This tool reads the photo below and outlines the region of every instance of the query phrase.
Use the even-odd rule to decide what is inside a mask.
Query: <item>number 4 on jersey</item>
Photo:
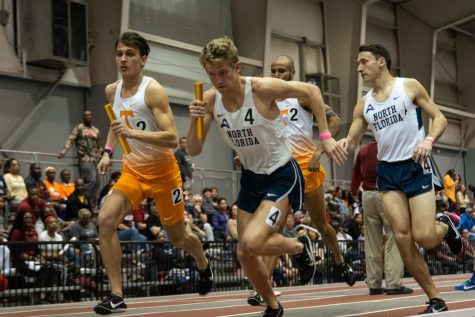
[[[250,108],[246,113],[245,118],[244,116],[244,121],[247,122],[249,122],[250,125],[253,125],[254,120],[252,110],[252,108]]]

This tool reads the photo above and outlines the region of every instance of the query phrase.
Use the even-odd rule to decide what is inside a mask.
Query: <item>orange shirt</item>
[[[61,197],[62,199],[66,199],[74,192],[75,188],[75,184],[71,182],[69,183],[63,183],[59,184],[59,186]]]
[[[445,196],[453,202],[456,202],[455,193],[455,182],[450,175],[446,174],[444,177],[444,192]]]
[[[59,200],[61,199],[60,186],[57,182],[53,181],[54,182],[51,182],[46,179],[42,182],[44,183],[49,194],[49,197],[53,200]]]

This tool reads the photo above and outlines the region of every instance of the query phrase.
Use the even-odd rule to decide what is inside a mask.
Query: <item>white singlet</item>
[[[421,113],[421,108],[413,104],[404,92],[404,78],[396,77],[392,91],[390,95],[384,102],[380,103],[375,100],[372,95],[372,88],[367,94],[363,111],[364,117],[368,124],[371,128],[378,144],[378,160],[388,162],[404,161],[412,158],[415,147],[423,141],[425,136]]]
[[[214,118],[218,125],[220,133],[227,144],[236,151],[244,168],[258,174],[270,174],[278,168],[289,162],[292,157],[288,138],[282,117],[279,115],[272,121],[265,118],[258,112],[254,104],[251,83],[251,77],[246,77],[246,84],[244,101],[240,109],[234,112],[228,112],[224,107],[221,94],[216,92],[214,112]]]

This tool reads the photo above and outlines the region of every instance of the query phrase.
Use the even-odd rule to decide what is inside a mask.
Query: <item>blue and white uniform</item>
[[[243,210],[254,213],[262,200],[278,201],[288,196],[294,210],[300,209],[303,198],[303,178],[296,162],[292,160],[291,149],[282,117],[278,116],[273,120],[266,119],[259,113],[254,104],[251,83],[251,77],[246,77],[245,97],[242,105],[239,110],[232,112],[227,111],[222,102],[222,95],[216,91],[214,113],[214,118],[218,125],[220,133],[226,143],[238,154],[243,167],[241,178],[241,188],[238,199],[238,207]]]
[[[399,190],[405,193],[409,198],[432,190],[432,176],[433,169],[430,161],[420,164],[415,162],[412,158],[414,150],[425,138],[425,133],[422,120],[421,108],[413,103],[406,94],[404,90],[404,78],[396,77],[392,91],[387,99],[383,102],[377,102],[374,98],[371,89],[366,95],[363,113],[365,119],[372,130],[378,145],[378,158],[379,162],[377,173],[378,177],[377,184],[380,191]]]

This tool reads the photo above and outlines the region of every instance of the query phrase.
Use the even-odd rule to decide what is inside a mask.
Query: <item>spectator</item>
[[[3,204],[0,210],[1,215],[0,213],[1,218],[0,221],[3,221],[2,225],[6,227],[3,228],[6,230],[8,226],[9,219],[9,215],[8,202],[11,201],[12,197],[11,193],[2,174],[0,176],[0,197],[2,200]],[[0,169],[2,167],[0,162]]]
[[[196,234],[200,240],[206,240],[207,235],[205,231],[201,230],[198,226],[194,224],[193,219],[188,213],[187,211],[184,211],[184,217],[185,225],[185,229],[189,232]]]
[[[238,241],[237,224],[237,218],[238,210],[237,203],[233,203],[231,207],[230,214],[227,224],[227,240],[236,241]]]
[[[39,197],[39,193],[38,188],[33,187],[28,190],[28,194],[27,198],[21,201],[17,208],[15,212],[15,218],[19,217],[26,212],[30,213],[32,216],[32,222],[37,232],[42,232],[44,228],[44,220],[47,216],[54,215],[54,210],[50,208],[45,200]]]
[[[186,137],[181,137],[179,141],[179,148],[175,152],[175,157],[177,161],[180,171],[183,184],[183,189],[187,191],[191,189],[194,169],[196,165],[192,161],[187,151],[187,142]]]
[[[78,211],[83,208],[86,208],[92,211],[92,207],[90,198],[85,192],[85,185],[83,180],[80,178],[75,181],[75,190],[68,198],[66,206],[66,212],[65,221],[76,221],[78,218]]]
[[[45,200],[48,200],[49,198],[48,192],[44,183],[41,179],[42,174],[41,167],[39,163],[32,163],[30,166],[30,174],[24,179],[26,186],[27,190],[31,188],[37,188],[39,197]]]
[[[288,214],[287,217],[286,223],[282,232],[282,235],[289,238],[293,238],[297,237],[297,233],[296,235],[294,224],[295,224],[294,216],[292,214]]]
[[[214,207],[217,208],[218,208],[218,203],[219,205],[218,198],[218,189],[216,187],[212,187],[210,188],[211,194],[211,199]]]
[[[97,200],[97,205],[100,207],[102,207],[102,202],[103,198],[107,195],[112,187],[118,180],[121,175],[121,172],[119,171],[115,171],[111,173],[110,178],[108,182],[101,190],[99,196]]]
[[[6,184],[11,193],[11,199],[9,207],[10,212],[14,211],[20,202],[25,199],[28,195],[25,182],[23,178],[20,174],[20,166],[18,160],[12,158],[7,160],[4,166],[3,171],[4,175],[3,176]]]
[[[59,226],[56,217],[52,216],[48,216],[45,220],[46,230],[42,231],[39,236],[38,240],[46,242],[61,242],[64,240],[62,235],[58,234]],[[62,248],[62,244],[41,244],[40,246],[41,256],[47,260],[57,260],[60,256],[59,252]]]
[[[226,237],[227,220],[229,219],[228,214],[229,212],[227,202],[225,198],[218,198],[218,207],[216,212],[212,216],[212,224],[215,241],[225,241]]]
[[[206,241],[214,241],[214,238],[213,229],[210,223],[208,223],[208,215],[204,213],[199,214],[199,218],[198,227],[206,233],[206,237],[203,239]]]
[[[203,200],[201,205],[202,209],[202,212],[206,213],[209,217],[210,216],[216,211],[214,207],[211,195],[211,189],[209,188],[205,188],[202,190],[202,194]]]
[[[61,193],[60,184],[56,182],[55,178],[56,172],[55,168],[51,166],[50,166],[45,169],[45,174],[46,178],[43,183],[44,183],[46,190],[51,201],[60,201],[61,199]]]
[[[354,240],[358,240],[359,235],[360,237],[361,230],[363,226],[363,217],[361,214],[357,214],[355,215],[354,215],[353,219],[350,220],[348,224],[348,233],[352,238]]]
[[[464,184],[459,183],[456,187],[456,209],[458,214],[462,214],[465,213],[465,210],[470,202],[470,201],[466,192]]]
[[[124,217],[123,222],[117,226],[119,241],[145,241],[148,239],[139,232],[135,226],[133,220],[133,215],[129,214]],[[139,244],[133,244],[132,248],[137,254],[143,247]]]
[[[463,249],[462,247],[463,252],[457,255],[457,262],[461,265],[465,263],[465,270],[469,271],[473,268],[474,268],[473,272],[475,272],[474,261],[475,255],[475,251],[470,241],[469,240],[469,231],[465,228],[461,233],[462,242],[463,244]]]
[[[146,221],[148,232],[143,235],[147,237],[147,239],[151,241],[156,240],[160,241],[164,240],[168,240],[165,230],[163,230],[162,224],[161,224],[159,215],[158,210],[157,210],[155,201],[152,199],[150,202],[150,212],[149,216],[146,220]]]
[[[203,201],[202,196],[198,194],[194,194],[191,200],[191,207],[186,207],[185,205],[185,209],[189,212],[188,213],[192,215],[194,219],[198,220],[199,219],[201,214],[203,211],[202,207]]]
[[[77,153],[79,161],[79,173],[80,177],[84,182],[86,196],[96,199],[97,181],[97,164],[100,157],[102,147],[100,143],[99,133],[100,134],[99,129],[92,125],[92,112],[87,110],[83,112],[83,122],[79,124],[75,127],[65,143],[64,147],[60,152],[58,156],[60,159],[64,157],[73,143],[76,145]]]
[[[456,195],[455,189],[458,182],[457,174],[454,169],[449,169],[446,173],[443,180],[444,184],[444,193],[448,200],[449,206],[449,212],[452,212],[456,207]]]
[[[92,215],[90,210],[86,208],[83,208],[78,211],[78,221],[70,224],[64,231],[67,231],[69,238],[75,238],[79,241],[87,241],[92,242],[98,239],[98,232],[97,227],[91,220]]]
[[[8,213],[6,210],[5,206],[6,204],[3,196],[0,196],[0,229],[1,231],[3,227],[4,231],[8,229],[9,218],[8,220]]]
[[[147,203],[147,199],[146,199],[141,202],[139,206],[132,211],[132,213],[134,224],[138,231],[149,240],[147,236],[147,235],[149,231],[147,227],[146,220],[147,219],[149,215],[146,209]]]
[[[464,229],[468,230],[469,238],[469,240],[475,240],[475,226],[474,213],[475,203],[471,206],[473,207],[466,208],[465,213],[460,216],[460,223],[458,228],[459,232],[463,232]]]
[[[74,182],[71,182],[71,174],[69,170],[65,169],[60,172],[60,176],[61,182],[59,183],[61,200],[62,199],[67,200],[70,195],[74,192],[75,188]]]
[[[0,244],[0,291],[2,291],[8,288],[8,280],[6,276],[10,275],[10,250],[7,245],[4,245]],[[4,242],[3,232],[2,228],[0,228],[0,242]]]

